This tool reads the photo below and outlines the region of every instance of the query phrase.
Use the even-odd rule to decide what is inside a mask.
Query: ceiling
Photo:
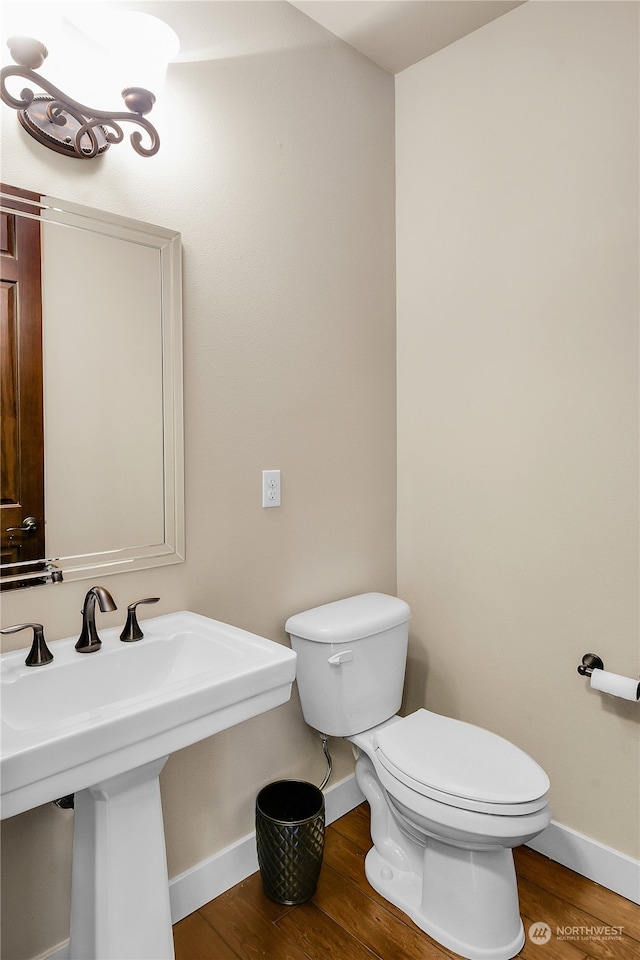
[[[524,0],[419,0],[288,0],[299,10],[348,43],[392,74],[399,72],[481,27],[525,2]]]
[[[527,0],[290,0],[292,6],[349,44],[392,74],[397,73],[509,12]],[[177,62],[201,61],[252,55],[270,49],[273,42],[273,5],[269,3],[221,2],[184,2],[180,0],[117,0],[121,9],[141,10],[155,15],[174,28],[181,40]],[[15,13],[42,24],[44,11],[53,9],[75,21],[78,9],[86,13],[87,0],[51,0],[44,2],[0,0],[2,6],[1,33],[11,32],[11,14]],[[93,9],[112,8],[114,4],[99,0],[92,0]]]

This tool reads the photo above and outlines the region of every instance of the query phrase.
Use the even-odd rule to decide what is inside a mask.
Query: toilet
[[[349,739],[355,749],[357,781],[370,806],[372,845],[365,862],[366,879],[377,892],[399,908],[436,941],[468,960],[510,960],[524,945],[512,848],[533,839],[549,824],[552,815],[547,801],[548,777],[533,759],[507,740],[476,726],[421,709],[399,718],[406,662],[410,608],[402,599],[379,593],[368,593],[319,606],[288,618],[285,627],[297,656],[297,682],[305,721],[323,735]]]

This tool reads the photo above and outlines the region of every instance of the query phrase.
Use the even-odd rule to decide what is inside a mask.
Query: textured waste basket
[[[274,781],[259,792],[256,801],[256,835],[258,859],[264,890],[268,897],[278,903],[290,905],[302,903],[310,899],[315,892],[323,859],[325,816],[324,796],[321,790],[310,783],[294,780]]]

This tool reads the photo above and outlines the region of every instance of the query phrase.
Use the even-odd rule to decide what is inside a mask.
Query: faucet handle
[[[25,664],[30,667],[42,665],[51,662],[54,658],[45,641],[43,625],[38,623],[24,623],[1,629],[0,634],[9,634],[18,632],[29,628],[33,629],[33,641],[30,651],[25,660]]]
[[[120,640],[124,642],[133,642],[141,639],[144,635],[138,623],[136,611],[137,606],[141,604],[154,603],[159,601],[160,597],[153,597],[151,598],[143,598],[129,604],[127,610],[127,619],[123,630],[120,636]]]

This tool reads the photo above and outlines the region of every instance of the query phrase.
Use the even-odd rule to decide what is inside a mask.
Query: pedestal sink
[[[142,621],[144,639],[131,644],[119,641],[120,628],[101,630],[102,648],[96,653],[81,655],[75,649],[75,637],[48,643],[55,660],[41,667],[26,667],[24,649],[0,656],[1,709],[0,810],[3,819],[74,792],[75,807],[70,957],[75,960],[174,960],[163,827],[158,776],[169,754],[289,700],[295,672],[295,653],[286,647],[226,624],[186,611]]]

